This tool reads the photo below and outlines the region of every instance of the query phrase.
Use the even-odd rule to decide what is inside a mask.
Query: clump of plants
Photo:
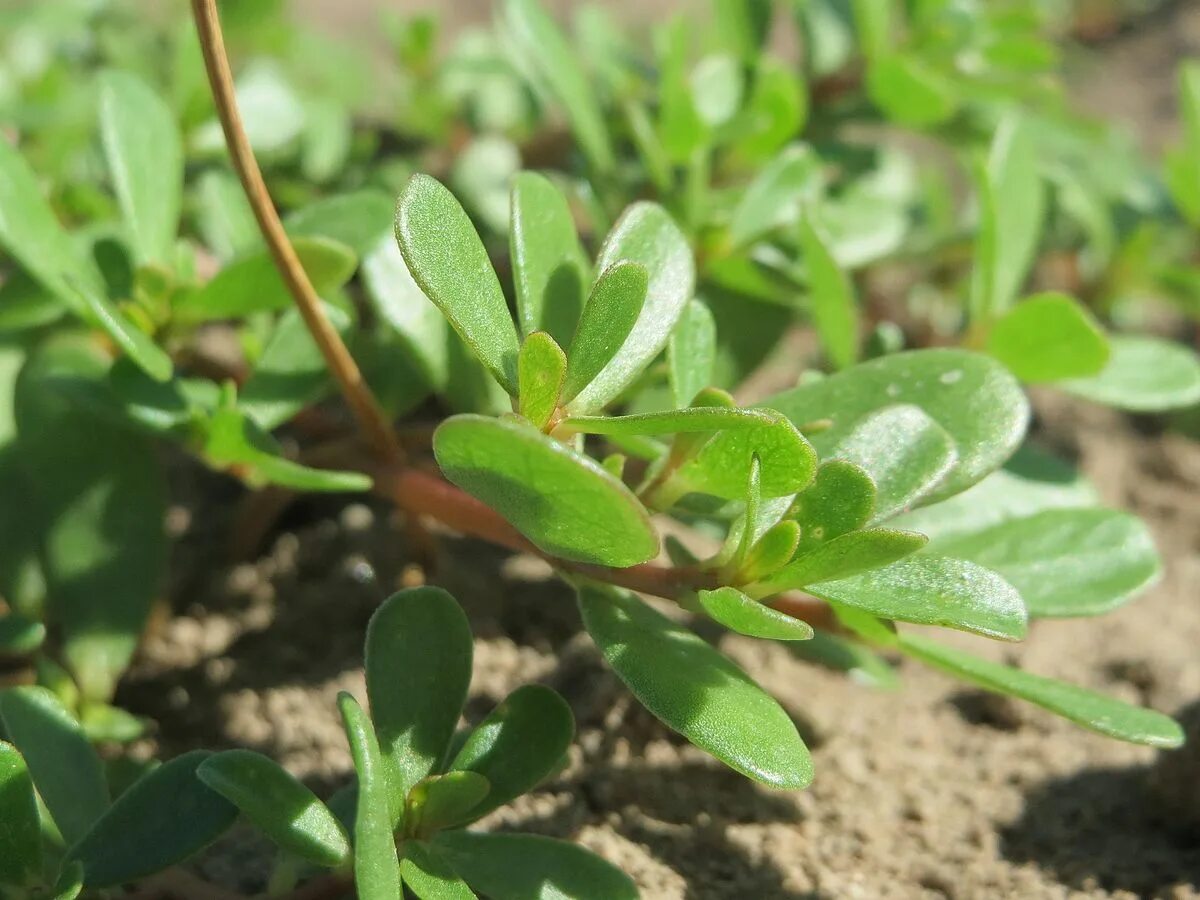
[[[589,7],[574,43],[534,0],[509,0],[496,34],[474,34],[441,60],[427,20],[393,24],[399,122],[348,102],[347,67],[315,65],[312,37],[229,7],[230,48],[260,58],[233,80],[214,3],[192,0],[194,24],[162,41],[117,3],[95,4],[87,36],[38,5],[20,32],[37,47],[84,48],[57,66],[6,69],[18,140],[0,142],[0,486],[0,657],[23,685],[0,692],[0,895],[70,897],[138,881],[198,853],[242,815],[280,846],[274,893],[315,877],[363,897],[619,897],[637,894],[625,877],[580,848],[540,838],[465,829],[557,771],[574,731],[569,708],[547,688],[522,687],[463,739],[455,737],[470,674],[471,632],[455,601],[432,587],[398,593],[377,611],[366,637],[368,707],[340,698],[357,779],[326,803],[261,754],[196,750],[129,776],[127,748],[146,724],[113,702],[165,577],[166,448],[261,491],[374,493],[401,508],[415,537],[429,521],[546,560],[576,593],[582,623],[606,662],[651,714],[735,771],[773,788],[804,789],[815,775],[808,748],[779,702],[691,627],[698,620],[788,648],[880,687],[895,681],[890,661],[904,655],[988,690],[1019,697],[1116,740],[1175,747],[1181,729],[1163,714],[970,654],[916,624],[1018,642],[1036,619],[1102,615],[1154,581],[1160,562],[1143,523],[1107,507],[1069,466],[1024,442],[1031,411],[1023,384],[1046,384],[1122,409],[1160,413],[1200,402],[1200,363],[1182,342],[1130,332],[1163,312],[1177,330],[1194,312],[1194,207],[1200,208],[1200,90],[1184,70],[1185,138],[1160,177],[1115,137],[1062,113],[1053,40],[1066,25],[1030,1],[1003,14],[936,3],[786,4],[806,44],[803,65],[766,50],[774,3],[718,1],[700,40],[681,19],[654,29],[649,51]],[[854,136],[858,126],[921,132],[938,148],[926,158]],[[426,442],[399,439],[397,422],[430,426]],[[208,352],[215,334],[235,349],[234,360]],[[905,289],[878,296],[885,276]]]

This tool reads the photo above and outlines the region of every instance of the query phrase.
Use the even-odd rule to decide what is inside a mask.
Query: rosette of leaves
[[[242,816],[280,848],[273,889],[324,870],[366,900],[401,897],[401,888],[423,900],[485,896],[499,900],[559,896],[610,900],[638,896],[632,882],[621,872],[577,845],[540,836],[468,830],[469,825],[537,786],[563,766],[575,729],[570,709],[556,693],[537,684],[518,688],[468,733],[456,734],[470,679],[473,643],[466,617],[453,597],[438,588],[412,588],[393,595],[373,614],[366,637],[365,658],[370,715],[347,693],[338,698],[357,779],[326,804],[271,759],[249,750],[194,751],[152,768],[124,788],[107,775],[78,724],[50,693],[39,687],[15,688],[0,694],[0,719],[12,743],[0,743],[0,894],[6,897],[49,896],[64,898],[126,884],[173,866],[209,845]]]
[[[993,358],[963,350],[917,350],[850,365],[829,377],[811,378],[753,408],[739,408],[725,392],[710,388],[714,352],[711,315],[687,293],[692,279],[682,238],[664,212],[644,203],[629,209],[605,239],[594,268],[579,251],[565,201],[544,178],[524,174],[514,186],[512,244],[518,319],[514,322],[479,238],[449,191],[427,176],[416,176],[398,200],[397,237],[410,275],[512,398],[513,414],[452,416],[434,433],[434,455],[447,478],[497,511],[577,582],[584,624],[615,671],[654,714],[735,769],[775,787],[802,787],[812,776],[808,753],[787,714],[739,669],[683,625],[631,593],[587,582],[587,566],[630,567],[654,557],[659,542],[647,514],[665,511],[727,530],[720,552],[701,560],[673,548],[676,564],[694,588],[678,597],[684,606],[751,637],[803,642],[816,637],[810,625],[788,614],[790,596],[798,590],[829,603],[841,627],[823,632],[815,644],[824,658],[862,660],[865,645],[900,650],[993,689],[1023,697],[1111,736],[1167,746],[1182,739],[1177,725],[1161,715],[968,656],[896,630],[896,623],[942,626],[1010,642],[1025,637],[1029,617],[1091,615],[1113,608],[1154,578],[1159,563],[1144,527],[1133,517],[1095,507],[1087,492],[1058,492],[1036,478],[1019,481],[1002,512],[966,498],[1011,486],[1002,470],[1024,436],[1029,407],[1018,381]],[[621,415],[606,412],[633,384],[665,376],[671,408]],[[602,438],[615,452],[596,461],[587,452]],[[654,377],[644,372],[663,347],[667,365]]]

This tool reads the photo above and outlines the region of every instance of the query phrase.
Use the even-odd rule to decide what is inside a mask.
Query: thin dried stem
[[[285,232],[247,137],[237,104],[235,90],[215,0],[192,0],[192,11],[197,28],[209,82],[232,161],[263,236],[277,267],[307,326],[373,450],[382,458],[394,463],[403,463],[405,455],[388,420],[354,360],[326,315],[314,288]]]

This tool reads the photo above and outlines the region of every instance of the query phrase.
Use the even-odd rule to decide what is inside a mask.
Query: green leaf
[[[458,875],[440,853],[428,844],[418,841],[408,841],[403,845],[404,857],[400,862],[403,884],[420,900],[476,900],[476,895]]]
[[[217,319],[244,317],[252,313],[288,309],[294,301],[268,251],[260,250],[227,266],[198,290],[183,295],[174,306],[174,312],[183,322],[196,323]],[[299,237],[292,242],[296,253],[317,294],[327,296],[345,284],[355,272],[358,260],[351,248],[329,238]]]
[[[236,749],[212,755],[198,768],[197,775],[202,782],[238,808],[240,812],[284,851],[319,866],[332,868],[340,866],[351,858],[351,846],[348,836],[332,812],[306,787],[271,759],[253,751]]]
[[[811,311],[815,328],[825,354],[835,369],[844,369],[856,362],[859,356],[858,317],[853,285],[828,249],[828,243],[809,214],[800,224],[800,237],[809,279]]]
[[[239,474],[252,485],[272,484],[300,491],[352,492],[369,490],[372,484],[370,476],[355,472],[317,469],[300,464],[284,457],[278,443],[238,409],[226,406],[212,414],[203,450],[207,461],[219,467],[233,467],[240,470]]]
[[[79,311],[78,299],[66,286],[67,276],[74,279],[93,291],[99,291],[103,282],[97,269],[78,252],[70,237],[62,227],[41,191],[35,174],[20,154],[8,141],[0,142],[0,245],[27,271],[74,310]]]
[[[782,412],[798,426],[828,418],[830,427],[809,437],[820,455],[828,455],[856,426],[862,418],[886,406],[909,404],[919,407],[952,437],[959,459],[925,502],[943,499],[963,490],[1000,466],[1010,456],[1022,439],[1028,418],[1028,403],[1017,381],[997,362],[981,355],[954,349],[932,349],[899,353],[860,364],[826,378],[803,385],[770,398],[763,404]]]
[[[292,308],[282,314],[271,333],[249,377],[239,390],[238,405],[242,412],[263,430],[271,430],[288,421],[305,408],[317,402],[333,390],[334,385],[324,358],[298,309]],[[345,337],[350,330],[352,324],[348,315],[338,308],[322,304],[332,326]]]
[[[405,261],[417,285],[439,309],[480,360],[511,396],[517,393],[518,336],[500,285],[485,248],[470,220],[450,191],[434,178],[419,174],[410,179],[398,201],[395,223],[395,234]]]
[[[568,345],[584,304],[585,286],[590,279],[590,262],[584,252],[567,200],[549,179],[532,172],[521,172],[513,179],[510,206],[511,214],[510,247],[518,317],[522,332],[546,331],[562,346]]]
[[[827,541],[865,526],[871,518],[875,504],[876,491],[874,483],[866,471],[854,463],[837,459],[824,462],[819,467],[812,483],[798,495],[789,513],[802,530],[797,552],[807,552]]]
[[[906,653],[930,665],[988,690],[1026,700],[1098,733],[1121,740],[1159,747],[1177,747],[1184,743],[1184,733],[1175,721],[1155,711],[1134,706],[1079,687],[985,660],[915,635],[901,634],[900,646]]]
[[[1159,560],[1148,530],[1140,520],[1126,513],[1095,508],[1047,510],[1027,517],[1014,519],[953,538],[932,542],[925,554],[968,559],[1001,575],[1019,591],[1032,617],[1091,616],[1111,611],[1154,580],[1159,572]]]
[[[563,386],[568,367],[566,355],[552,337],[545,332],[533,332],[522,343],[518,359],[519,412],[540,430],[545,430],[558,407],[563,394]]]
[[[439,775],[432,775],[418,782],[409,793],[404,818],[406,834],[426,837],[446,828],[461,824],[473,817],[472,812],[489,795],[490,785],[487,778],[474,772],[457,771]]]
[[[1027,632],[1027,615],[1020,594],[997,574],[968,561],[933,557],[916,556],[844,579],[809,585],[805,591],[827,601],[845,605],[886,619],[954,628],[1002,640],[1020,640]]]
[[[388,778],[394,811],[401,811],[408,793],[418,781],[443,769],[453,735],[466,698],[471,673],[473,642],[469,624],[458,602],[445,591],[431,586],[402,590],[385,601],[372,617],[367,631],[365,647],[368,696]]]
[[[693,255],[685,237],[665,210],[653,203],[639,202],[627,208],[603,243],[596,267],[601,274],[623,259],[640,264],[649,274],[645,302],[629,335],[604,367],[572,401],[570,411],[576,413],[588,413],[603,407],[615,399],[662,350],[693,292],[695,277]]]
[[[1169,150],[1166,157],[1166,182],[1173,199],[1186,219],[1193,225],[1200,223],[1200,65],[1193,61],[1185,61],[1180,67],[1178,77],[1178,91],[1184,129],[1182,145]]]
[[[122,793],[86,835],[71,849],[69,859],[80,861],[84,870],[84,883],[91,889],[117,886],[160,871],[186,859],[206,847],[227,830],[237,818],[237,808],[204,785],[197,776],[198,767],[212,755],[208,751],[194,750],[154,768]]]
[[[733,631],[750,637],[790,641],[810,639],[814,633],[810,625],[754,600],[736,588],[726,586],[713,590],[703,590],[698,592],[700,604],[711,618]]]
[[[370,721],[357,702],[350,694],[342,692],[337,699],[347,735],[358,781],[358,791],[354,829],[354,870],[356,894],[362,900],[397,900],[401,890],[400,866],[393,831],[395,819],[393,813],[392,788],[376,736]]]
[[[0,657],[23,656],[31,654],[37,650],[45,640],[46,627],[40,622],[15,613],[5,614],[0,616]]]
[[[1076,470],[1067,464],[1026,444],[1000,469],[966,491],[948,500],[904,514],[890,522],[892,526],[925,533],[935,542],[972,533],[1009,520],[1027,517],[1044,510],[1095,506],[1098,500],[1095,492]]]
[[[28,768],[19,751],[11,744],[0,740],[0,884],[21,889],[32,885],[40,878],[42,854],[40,821],[36,796]]]
[[[988,336],[987,351],[1001,361],[1021,380],[1036,383],[1091,376],[1102,371],[1109,359],[1109,344],[1102,327],[1080,303],[1067,295],[1056,293],[1043,293],[1022,301],[996,322]]]
[[[689,405],[700,391],[712,384],[717,348],[717,338],[715,322],[707,306],[699,300],[692,299],[687,304],[669,340],[667,349],[668,373],[674,405],[681,408]]]
[[[223,262],[252,251],[261,244],[261,236],[254,216],[237,177],[231,172],[219,169],[210,169],[200,175],[192,192],[191,201],[195,207],[196,227],[203,239],[204,244]]]
[[[680,467],[674,477],[677,484],[689,490],[731,499],[742,498],[748,481],[752,457],[757,456],[761,464],[761,493],[764,498],[774,498],[796,493],[811,482],[817,467],[816,452],[801,433],[786,418],[780,417],[768,424],[719,432],[706,442],[699,451]],[[769,409],[752,412],[770,413]]]
[[[163,524],[167,505],[167,491],[157,449],[149,439],[124,427],[113,426],[76,409],[55,392],[48,374],[66,369],[84,369],[99,353],[92,344],[65,339],[44,344],[23,370],[18,386],[16,412],[20,430],[19,463],[30,492],[29,527],[37,530],[51,616],[62,630],[64,658],[89,699],[108,700],[133,652],[165,574],[168,550]],[[76,435],[77,440],[64,440],[63,435]]]
[[[760,55],[757,62],[754,82],[741,115],[732,125],[734,151],[753,161],[767,160],[803,130],[808,116],[809,106],[805,82],[791,62],[784,62],[766,55]]]
[[[1200,402],[1200,360],[1192,350],[1175,343],[1142,336],[1112,336],[1110,340],[1111,355],[1105,368],[1093,377],[1066,381],[1059,385],[1070,392],[1095,402],[1135,412],[1156,412],[1188,407]]]
[[[7,736],[25,758],[35,785],[62,835],[70,844],[79,840],[108,807],[109,799],[100,762],[79,725],[67,710],[49,690],[34,686],[22,686],[0,692],[0,716]]]
[[[734,249],[747,247],[768,233],[799,220],[802,203],[816,196],[821,187],[821,162],[807,145],[797,144],[786,148],[761,169],[742,194],[731,215],[729,227],[729,243]]]
[[[393,243],[391,237],[394,213],[394,204],[389,195],[380,190],[368,188],[321,198],[290,213],[284,221],[286,232],[293,238],[306,237],[331,239],[352,249],[358,257],[364,258],[386,239],[389,244]]]
[[[617,261],[601,272],[591,290],[570,345],[566,378],[563,390],[563,400],[570,402],[593,381],[623,346],[630,335],[646,300],[648,275],[645,267],[634,262]]]
[[[635,565],[653,558],[658,553],[658,538],[642,505],[627,487],[591,459],[521,423],[471,415],[451,417],[440,425],[434,435],[434,454],[448,480],[497,511],[542,551],[571,560],[620,567]]]
[[[79,720],[89,741],[96,743],[106,742],[128,744],[146,735],[147,723],[142,719],[122,709],[105,703],[92,701],[82,705],[79,712]]]
[[[889,565],[921,549],[927,542],[926,535],[886,528],[875,528],[850,532],[831,539],[802,554],[771,576],[754,585],[748,592],[755,597],[763,597],[812,584],[850,577],[865,571]]]
[[[779,420],[775,414],[763,410],[701,406],[660,412],[615,416],[570,416],[563,420],[562,427],[579,433],[614,435],[658,435],[715,432],[730,430],[759,429],[775,425]]]
[[[740,109],[745,86],[743,73],[738,59],[728,54],[711,54],[701,59],[692,70],[689,82],[693,105],[698,116],[710,129],[717,129],[727,124]]]
[[[713,7],[716,27],[715,34],[727,48],[735,52],[743,63],[750,65],[756,62],[761,49],[769,37],[773,8],[772,0],[715,0]]]
[[[576,900],[636,900],[638,892],[632,881],[621,871],[584,848],[571,843],[540,836],[519,834],[483,834],[464,831],[449,831],[438,835],[432,843],[458,874],[477,892],[495,900],[556,900],[561,897]]]
[[[1038,166],[1038,154],[1031,124],[1014,114],[1003,120],[997,130],[987,159],[978,172],[980,199],[980,229],[971,287],[970,306],[973,318],[984,322],[1008,309],[1026,280],[1044,224],[1045,192]]]
[[[71,861],[64,866],[50,892],[51,900],[75,900],[82,892],[84,885],[84,873],[83,866],[77,861]]]
[[[627,591],[586,584],[579,588],[579,600],[585,627],[614,671],[650,712],[693,743],[742,774],[773,787],[793,789],[806,787],[812,780],[812,760],[789,715],[743,671],[692,632],[662,615]]]
[[[959,98],[952,79],[919,57],[908,53],[900,52],[883,56],[873,61],[869,67],[866,88],[871,101],[894,123],[915,128],[929,128],[943,123],[953,117],[959,106]]]
[[[614,153],[599,102],[593,90],[589,77],[579,65],[577,52],[568,42],[556,24],[537,0],[507,0],[504,7],[504,21],[510,35],[518,46],[514,49],[534,67],[550,92],[559,103],[589,163],[597,175],[605,176],[615,165]]]
[[[878,522],[910,508],[935,491],[956,463],[957,455],[951,436],[917,406],[904,405],[885,408],[866,417],[840,442],[831,455],[858,465],[869,474],[876,487],[875,508],[871,521]]]
[[[567,752],[574,733],[574,720],[569,706],[556,692],[541,685],[526,685],[516,689],[473,730],[451,764],[452,770],[468,770],[486,777],[492,788],[485,802],[470,809],[470,820],[474,820],[532,790],[555,770]]]
[[[693,93],[687,79],[687,68],[690,45],[689,23],[681,16],[677,16],[653,32],[658,66],[658,129],[663,147],[672,162],[679,164],[688,163],[710,138],[709,129],[696,110]]]
[[[173,363],[165,351],[157,345],[151,337],[132,322],[111,302],[99,294],[86,290],[80,282],[69,280],[67,290],[75,293],[80,305],[88,311],[92,323],[103,330],[123,352],[149,376],[156,381],[164,382],[169,380],[173,373]]]
[[[800,542],[801,532],[800,526],[793,520],[785,520],[774,524],[754,543],[740,568],[741,577],[744,582],[756,581],[771,574],[784,566],[795,554]],[[791,498],[782,499],[790,505]],[[749,534],[753,538],[755,529]]]
[[[102,143],[109,170],[126,225],[134,258],[139,264],[158,263],[169,266],[173,260],[182,199],[184,161],[181,137],[173,112],[156,92],[135,75],[110,69],[99,76],[99,112]]]

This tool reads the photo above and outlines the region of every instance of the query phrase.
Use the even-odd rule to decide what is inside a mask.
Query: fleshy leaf
[[[196,750],[184,754],[154,768],[121,794],[85,837],[71,849],[69,858],[83,864],[85,886],[92,888],[113,887],[158,872],[186,859],[206,847],[229,828],[237,818],[237,808],[202,783],[196,773],[200,765],[212,755],[208,751]]]
[[[1026,700],[1098,733],[1124,741],[1159,747],[1178,747],[1184,742],[1184,734],[1178,723],[1156,711],[1131,705],[1086,689],[985,660],[919,636],[903,634],[900,639],[901,649],[928,664],[988,690]]]
[[[607,174],[615,164],[614,152],[599,104],[588,76],[579,65],[577,52],[568,42],[554,21],[537,0],[507,0],[504,9],[504,22],[518,45],[517,52],[526,58],[559,103],[589,162],[599,176]]]
[[[576,900],[636,900],[638,892],[632,881],[616,867],[578,845],[541,836],[518,834],[484,834],[465,831],[448,831],[438,835],[432,843],[459,875],[478,893],[495,900],[553,900],[558,897]]]
[[[803,385],[770,398],[763,404],[781,411],[798,425],[829,418],[830,427],[809,437],[819,453],[824,456],[837,446],[862,418],[886,406],[907,404],[919,407],[952,436],[959,459],[937,489],[924,499],[928,503],[962,491],[1001,465],[1017,447],[1026,428],[1029,406],[1021,387],[1000,363],[981,355],[954,349],[932,349],[900,353],[863,363],[823,379]]]
[[[487,778],[475,772],[463,771],[453,771],[440,775],[433,775],[421,780],[409,791],[404,818],[406,833],[426,837],[443,829],[469,821],[473,816],[473,810],[481,804],[490,792],[490,784]]]
[[[937,125],[950,119],[957,111],[958,101],[953,81],[946,75],[929,65],[920,57],[906,53],[894,53],[879,58],[870,64],[867,81],[867,91],[871,99],[891,121],[910,127],[925,128]]]
[[[801,527],[793,519],[778,522],[772,526],[754,543],[740,568],[744,580],[748,582],[761,579],[783,567],[795,554],[800,542]],[[761,523],[762,515],[761,508],[759,516]]]
[[[587,413],[602,408],[616,398],[662,350],[693,292],[695,275],[692,251],[685,238],[667,212],[654,203],[638,202],[627,208],[606,239],[597,261],[597,271],[603,272],[619,261],[626,260],[642,265],[649,274],[645,303],[629,336],[604,367],[572,401],[570,411],[577,413]]]
[[[0,849],[0,885],[22,889],[36,882],[41,874],[42,848],[38,806],[33,784],[28,768],[20,752],[11,744],[0,740]]]
[[[761,169],[742,194],[732,213],[729,228],[729,241],[734,248],[744,247],[773,230],[794,223],[799,218],[801,205],[815,196],[821,187],[821,162],[810,148],[804,145],[794,145],[788,147]]]
[[[1027,632],[1027,611],[1017,591],[997,574],[965,560],[917,556],[847,578],[807,586],[806,591],[824,600],[845,605],[885,619],[955,628],[1002,640],[1020,640]]]
[[[526,685],[516,689],[471,733],[451,764],[451,770],[468,770],[486,777],[492,789],[483,803],[470,810],[470,820],[474,820],[530,791],[553,772],[567,752],[574,733],[574,721],[570,708],[556,692],[541,685]]]
[[[712,385],[716,354],[716,327],[712,314],[703,302],[693,299],[688,302],[669,340],[667,351],[669,378],[674,405],[680,408],[687,407],[701,390]]]
[[[871,521],[879,522],[916,505],[924,498],[934,492],[956,463],[957,455],[952,439],[934,420],[917,407],[905,405],[885,408],[864,418],[832,451],[831,456],[854,463],[869,474],[876,487],[875,508]]]
[[[927,542],[925,535],[887,528],[876,528],[849,532],[825,542],[804,553],[748,590],[752,597],[762,597],[816,583],[846,578],[859,573],[889,565],[921,549]]]
[[[184,322],[197,323],[215,319],[238,318],[257,312],[275,311],[289,308],[293,302],[291,294],[283,281],[269,252],[263,249],[230,264],[222,269],[199,289],[183,295],[173,307],[173,312]],[[358,265],[358,258],[350,247],[326,237],[298,237],[292,241],[295,252],[318,295],[326,296],[341,287],[350,279]]]
[[[998,573],[1019,591],[1032,617],[1089,616],[1109,612],[1154,580],[1159,571],[1159,563],[1152,539],[1143,523],[1134,516],[1111,510],[1095,508],[1049,510],[930,544],[925,554],[967,559]]]
[[[353,833],[355,890],[360,900],[397,900],[401,890],[400,866],[393,832],[394,818],[389,778],[371,722],[352,695],[342,692],[337,699],[348,739],[358,782],[357,800]]]
[[[646,300],[648,274],[644,266],[629,261],[617,261],[602,271],[593,286],[581,314],[578,325],[570,344],[567,373],[563,391],[564,401],[572,401],[602,371],[629,337]]]
[[[674,479],[689,490],[732,499],[742,497],[747,483],[752,456],[758,456],[761,463],[761,493],[764,498],[774,498],[796,493],[811,482],[817,467],[816,452],[801,433],[785,418],[779,417],[775,422],[751,428],[722,431],[707,441],[698,452],[679,468]]]
[[[651,713],[692,742],[742,774],[773,787],[793,789],[806,787],[812,780],[812,760],[788,713],[737,666],[689,630],[662,615],[628,591],[585,584],[579,588],[579,600],[586,629],[618,676]]]
[[[153,89],[131,73],[109,70],[100,75],[99,113],[102,143],[109,170],[128,230],[134,258],[140,264],[150,263],[171,264],[178,229],[183,187],[183,154],[181,137],[172,110]]]
[[[581,245],[567,201],[550,180],[534,172],[521,172],[513,180],[511,194],[510,256],[512,260],[518,318],[524,335],[546,330],[561,346],[567,346],[583,308],[586,286],[591,279],[590,264]]]
[[[384,239],[393,244],[391,236],[394,204],[389,196],[381,190],[364,189],[321,198],[290,213],[284,221],[286,232],[293,237],[322,237],[336,241],[350,247],[359,258],[367,257]]]
[[[406,263],[416,283],[427,297],[435,304],[474,353],[510,395],[517,395],[517,376],[518,336],[499,282],[482,241],[461,205],[444,185],[429,176],[418,174],[410,179],[398,201],[395,224],[395,234]]]
[[[642,505],[627,487],[595,462],[524,424],[465,414],[447,419],[434,434],[434,454],[447,479],[500,513],[542,551],[577,561],[622,567],[643,563],[658,553],[658,538]]]
[[[715,590],[698,592],[700,604],[711,618],[733,631],[750,637],[791,641],[796,640],[806,640],[812,637],[813,631],[810,625],[754,600],[736,588],[725,586]]]
[[[803,219],[800,226],[800,238],[808,275],[811,312],[815,329],[826,357],[835,369],[844,369],[853,364],[859,356],[858,315],[853,285],[828,248],[828,243],[809,213]]]
[[[521,414],[540,430],[544,430],[557,409],[563,393],[564,378],[567,371],[567,359],[562,350],[550,335],[545,332],[534,332],[523,341],[518,358],[519,409]]]
[[[0,615],[0,657],[23,656],[35,652],[45,640],[46,630],[44,623],[14,613]]]
[[[404,854],[401,863],[401,873],[404,886],[420,900],[476,900],[476,895],[454,870],[438,850],[421,841],[410,840],[404,843]]]
[[[973,317],[984,321],[1006,312],[1026,280],[1044,224],[1045,192],[1038,166],[1037,144],[1033,134],[1033,125],[1013,113],[1001,122],[996,131],[989,153],[978,174],[980,197],[980,230],[972,279],[970,303]]]
[[[1062,382],[1060,386],[1074,394],[1095,402],[1134,412],[1156,412],[1188,407],[1200,402],[1200,361],[1194,351],[1176,343],[1142,336],[1115,336],[1110,339],[1111,355],[1105,368],[1093,377]]]
[[[797,552],[807,552],[818,545],[866,525],[871,518],[875,506],[876,488],[868,473],[859,466],[848,461],[834,459],[821,463],[812,483],[797,496],[792,506],[791,515],[802,530]]]
[[[149,335],[134,324],[110,301],[98,293],[87,290],[81,282],[69,278],[66,290],[75,293],[79,303],[88,313],[91,322],[103,330],[128,357],[152,379],[163,383],[172,377],[173,363],[165,351],[157,345]]]
[[[365,648],[368,694],[384,766],[391,789],[392,810],[399,813],[412,787],[428,775],[441,771],[467,694],[471,673],[473,642],[468,620],[456,600],[445,591],[434,587],[417,587],[394,593],[372,616],[367,632]]]
[[[267,756],[247,750],[236,749],[213,755],[203,762],[196,772],[200,780],[235,806],[258,828],[283,850],[295,856],[322,867],[337,867],[350,859],[351,847],[347,834],[331,811],[310,790]]]
[[[682,409],[622,416],[571,416],[563,420],[563,427],[576,432],[591,434],[618,435],[659,435],[715,432],[727,430],[747,430],[772,426],[780,420],[774,413],[761,410],[703,406]]]
[[[1044,293],[1023,300],[996,322],[988,335],[987,350],[1023,381],[1036,383],[1091,376],[1102,371],[1109,359],[1109,344],[1102,328],[1092,315],[1079,302],[1064,294]]]

